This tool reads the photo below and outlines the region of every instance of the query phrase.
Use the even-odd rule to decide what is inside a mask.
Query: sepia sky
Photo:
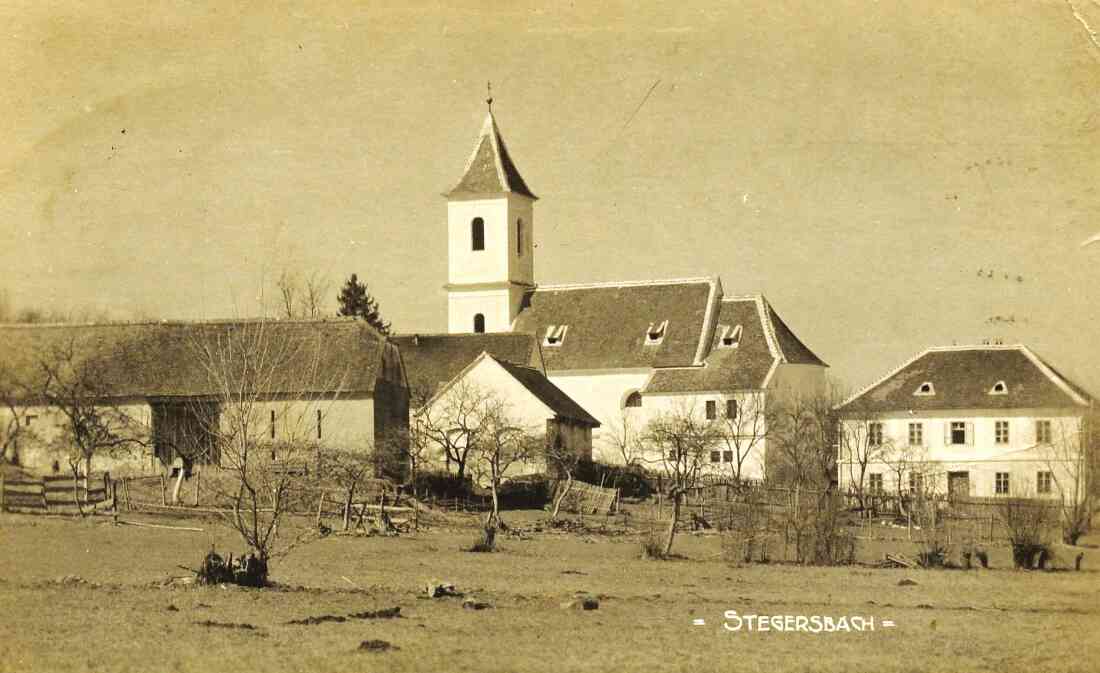
[[[925,346],[971,343],[990,337],[1026,342],[1079,382],[1100,393],[1100,245],[1079,246],[1100,227],[1100,37],[1100,6],[1096,0],[1033,2],[811,2],[545,3],[394,3],[333,1],[321,3],[69,2],[64,9],[12,2],[0,7],[0,79],[0,283],[14,304],[57,310],[93,307],[118,319],[231,317],[260,313],[259,294],[282,269],[329,274],[335,287],[351,271],[367,280],[386,317],[402,332],[446,330],[445,191],[458,179],[484,117],[485,81],[493,81],[494,109],[513,158],[535,194],[536,278],[543,283],[720,275],[727,294],[763,292],[793,329],[850,387],[865,385]]]

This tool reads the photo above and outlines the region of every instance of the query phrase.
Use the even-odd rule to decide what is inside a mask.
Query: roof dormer
[[[549,325],[544,335],[543,345],[550,347],[557,347],[561,345],[565,337],[568,330],[568,325]]]
[[[645,345],[655,345],[660,344],[663,340],[667,331],[668,325],[668,319],[659,323],[655,322],[650,323],[646,331]]]
[[[989,391],[989,395],[1008,395],[1008,388],[1005,382],[1002,380],[996,382]]]
[[[722,329],[719,343],[720,347],[729,348],[737,348],[740,342],[743,330],[742,325],[739,324],[734,326],[722,326]]]
[[[912,393],[916,396],[931,396],[935,395],[935,391],[933,383],[930,381],[925,381]]]

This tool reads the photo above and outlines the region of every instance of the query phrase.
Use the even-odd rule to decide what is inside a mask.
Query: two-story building
[[[836,407],[840,421],[838,475],[841,489],[874,493],[904,493],[920,490],[975,497],[1007,496],[1071,498],[1081,489],[1086,462],[1080,452],[1081,423],[1093,402],[1091,396],[1023,344],[928,348]]]

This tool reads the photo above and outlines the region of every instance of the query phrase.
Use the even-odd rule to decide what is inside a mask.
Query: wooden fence
[[[605,488],[575,479],[560,507],[566,511],[581,514],[609,514],[616,510],[620,496],[620,491],[616,488]],[[558,480],[552,492],[551,503],[556,502],[561,491],[567,487],[565,480]]]
[[[75,479],[71,476],[55,475],[35,479],[24,477],[15,479],[7,478],[0,472],[0,511],[6,511],[28,513],[66,513],[76,511],[78,501],[81,508],[97,509],[102,505],[113,508],[113,483],[108,472],[88,477],[86,488],[84,478]]]

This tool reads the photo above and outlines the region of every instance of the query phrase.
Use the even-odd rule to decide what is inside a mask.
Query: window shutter
[[[944,420],[944,446],[950,446],[952,437],[951,434],[951,420]]]
[[[965,424],[965,444],[968,446],[974,446],[974,423],[971,421],[967,421]]]

